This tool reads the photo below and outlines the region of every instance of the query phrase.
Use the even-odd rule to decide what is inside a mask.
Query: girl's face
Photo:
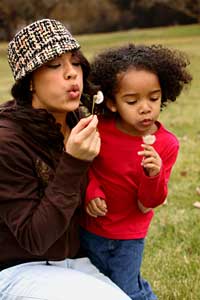
[[[129,134],[141,136],[152,133],[156,131],[156,127],[155,122],[159,116],[161,104],[161,89],[158,77],[154,73],[144,70],[128,69],[119,79],[119,87],[118,91],[115,96],[115,103],[109,100],[107,104],[110,110],[114,112],[118,112],[119,117],[118,124],[119,129]]]
[[[81,65],[80,60],[77,56],[75,52],[68,52],[64,54],[47,63],[33,72],[32,83],[33,92],[32,105],[35,108],[42,108],[46,109],[53,114],[60,113],[65,114],[78,108],[81,96],[83,89],[83,74]]]

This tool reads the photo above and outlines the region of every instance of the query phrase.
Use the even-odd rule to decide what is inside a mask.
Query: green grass
[[[196,187],[200,185],[200,121],[200,48],[200,25],[192,25],[190,26],[179,26],[163,28],[136,30],[131,30],[122,32],[102,34],[77,36],[83,51],[89,59],[103,48],[120,45],[129,42],[150,44],[155,43],[159,43],[185,51],[188,55],[191,61],[191,71],[194,79],[189,89],[183,93],[175,103],[172,103],[165,108],[161,114],[160,119],[168,129],[174,132],[179,138],[181,147],[178,159],[173,171],[169,185],[168,204],[155,210],[155,215],[151,225],[147,239],[146,244],[142,269],[143,276],[151,282],[154,290],[158,296],[159,300],[200,300],[200,290],[199,286],[200,276],[200,270],[199,266],[200,256],[200,210],[193,207],[193,202],[200,201],[200,197],[196,192]],[[6,59],[6,43],[0,46],[0,98],[2,102],[10,98],[9,93],[9,89],[13,81],[11,75]]]

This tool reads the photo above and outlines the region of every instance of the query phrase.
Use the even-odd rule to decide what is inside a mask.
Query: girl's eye
[[[150,99],[151,101],[155,101],[159,100],[159,97],[151,97]]]
[[[126,102],[128,103],[126,104],[130,105],[134,105],[137,101],[135,100],[131,100]]]

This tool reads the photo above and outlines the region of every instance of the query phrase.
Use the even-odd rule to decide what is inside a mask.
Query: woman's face
[[[80,101],[81,96],[83,89],[83,73],[82,68],[80,62],[80,58],[76,54],[76,52],[68,52],[60,56],[47,63],[33,72],[32,83],[33,93],[32,104],[33,108],[43,108],[48,110],[51,114],[61,113],[65,114],[78,108]]]

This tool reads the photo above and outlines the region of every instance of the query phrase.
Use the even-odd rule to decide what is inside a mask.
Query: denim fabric
[[[141,265],[144,246],[144,239],[128,240],[114,240],[101,237],[87,231],[81,228],[80,234],[81,242],[81,246],[91,261],[103,274],[107,276],[121,288],[133,300],[156,300],[157,298],[153,292],[149,284],[146,280],[142,279],[140,275],[140,269]]]
[[[131,300],[128,296],[106,277],[90,262],[88,258],[83,258],[79,259],[68,259],[58,262],[38,262],[27,263],[8,268],[0,272],[0,299],[3,300],[77,300],[83,299],[92,300],[100,300],[104,299],[115,300]]]

